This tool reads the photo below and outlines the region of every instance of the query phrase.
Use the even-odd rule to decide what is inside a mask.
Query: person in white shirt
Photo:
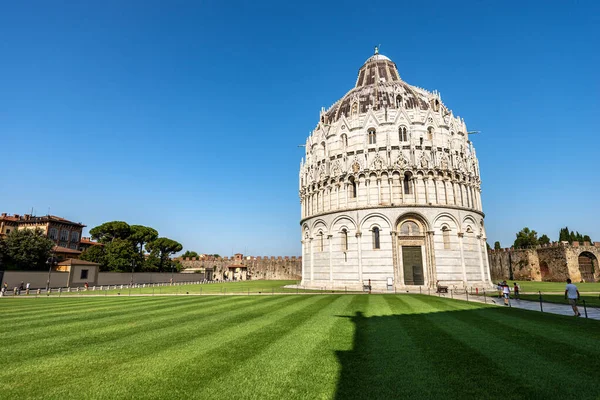
[[[509,304],[510,292],[510,288],[506,281],[503,281],[502,286],[503,295],[504,299],[504,303],[507,307]]]
[[[568,299],[570,305],[571,305],[576,317],[582,316],[578,310],[577,303],[580,297],[580,294],[576,286],[577,285],[575,285],[571,283],[571,279],[567,279],[567,283],[565,293],[565,299],[569,298]]]

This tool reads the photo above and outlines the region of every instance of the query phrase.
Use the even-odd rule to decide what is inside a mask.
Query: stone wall
[[[30,283],[30,289],[45,288],[48,278],[48,271],[4,271],[2,284],[7,283],[9,290],[23,282]],[[142,273],[133,273],[133,283],[168,283],[172,277],[174,282],[192,282],[204,280],[204,273],[198,273],[187,274],[181,273]],[[108,272],[99,272],[97,285],[126,285],[130,283],[132,279],[132,273]],[[62,272],[52,271],[50,278],[50,284],[51,288],[68,287],[68,282],[69,272]],[[83,287],[85,282],[71,283],[71,287]]]
[[[508,280],[557,281],[564,282],[568,277],[577,283],[583,280],[578,257],[584,253],[595,260],[594,281],[600,281],[600,269],[597,262],[600,258],[600,242],[591,243],[587,242],[581,243],[576,242],[572,244],[556,242],[548,245],[540,245],[535,248],[521,249],[508,248],[499,250],[488,250],[488,255],[491,274],[493,280]]]
[[[300,280],[302,268],[302,257],[287,257],[277,256],[279,257],[244,256],[241,254],[237,254],[232,257],[203,257],[179,258],[178,261],[187,269],[193,269],[197,270],[208,269],[213,269],[213,279],[218,280],[260,280]]]

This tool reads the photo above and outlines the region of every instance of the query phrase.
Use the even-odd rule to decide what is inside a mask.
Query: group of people
[[[509,285],[505,279],[503,282],[498,282],[497,286],[498,292],[498,298],[504,297],[504,304],[508,307],[509,303],[511,289]],[[520,287],[518,283],[514,282],[513,287],[514,299],[520,299]]]
[[[576,286],[572,283],[571,279],[566,279],[567,284],[565,290],[565,299],[567,299],[573,310],[575,316],[579,317],[581,314],[578,309],[577,302],[580,298],[580,294]],[[509,304],[511,288],[505,279],[503,282],[498,282],[497,285],[498,294],[498,298],[503,297],[504,299],[504,303],[507,307]],[[518,283],[514,281],[513,288],[514,298],[518,300],[520,299],[520,287]]]
[[[20,295],[23,290],[26,290],[27,294],[29,293],[30,285],[29,281],[26,285],[22,280],[20,284],[20,285],[15,287],[14,290],[14,294],[19,295]],[[1,294],[3,295],[7,294],[8,290],[8,283],[4,282],[1,289]]]

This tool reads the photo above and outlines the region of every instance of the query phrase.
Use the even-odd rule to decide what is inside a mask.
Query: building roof
[[[92,241],[90,238],[86,237],[82,237],[80,241],[80,245],[92,245],[104,246],[103,244],[95,241]]]
[[[26,224],[29,223],[39,223],[56,222],[81,227],[85,227],[86,225],[76,222],[71,221],[64,218],[52,215],[40,216],[34,216],[30,214],[18,215],[20,214],[15,214],[11,216],[6,213],[2,213],[0,216],[0,220],[8,221]]]
[[[56,253],[66,253],[78,255],[82,253],[81,251],[68,248],[60,246],[54,246],[53,251]]]
[[[72,266],[76,265],[95,266],[99,266],[100,264],[83,260],[75,259],[67,259],[57,264],[59,266]]]
[[[442,103],[437,94],[408,84],[401,79],[396,64],[387,57],[378,53],[377,48],[375,54],[368,59],[359,70],[355,87],[348,92],[327,110],[322,122],[328,124],[336,121],[342,117],[349,117],[354,111],[358,114],[365,114],[371,109],[395,109],[399,108],[427,110],[431,108],[433,103],[437,101],[436,107]]]

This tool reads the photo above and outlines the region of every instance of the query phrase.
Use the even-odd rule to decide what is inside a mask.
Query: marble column
[[[464,248],[463,243],[464,233],[458,233],[459,241],[460,253],[461,261],[461,265],[463,280],[465,286],[466,288],[467,282],[467,278],[465,261],[464,254]]]

